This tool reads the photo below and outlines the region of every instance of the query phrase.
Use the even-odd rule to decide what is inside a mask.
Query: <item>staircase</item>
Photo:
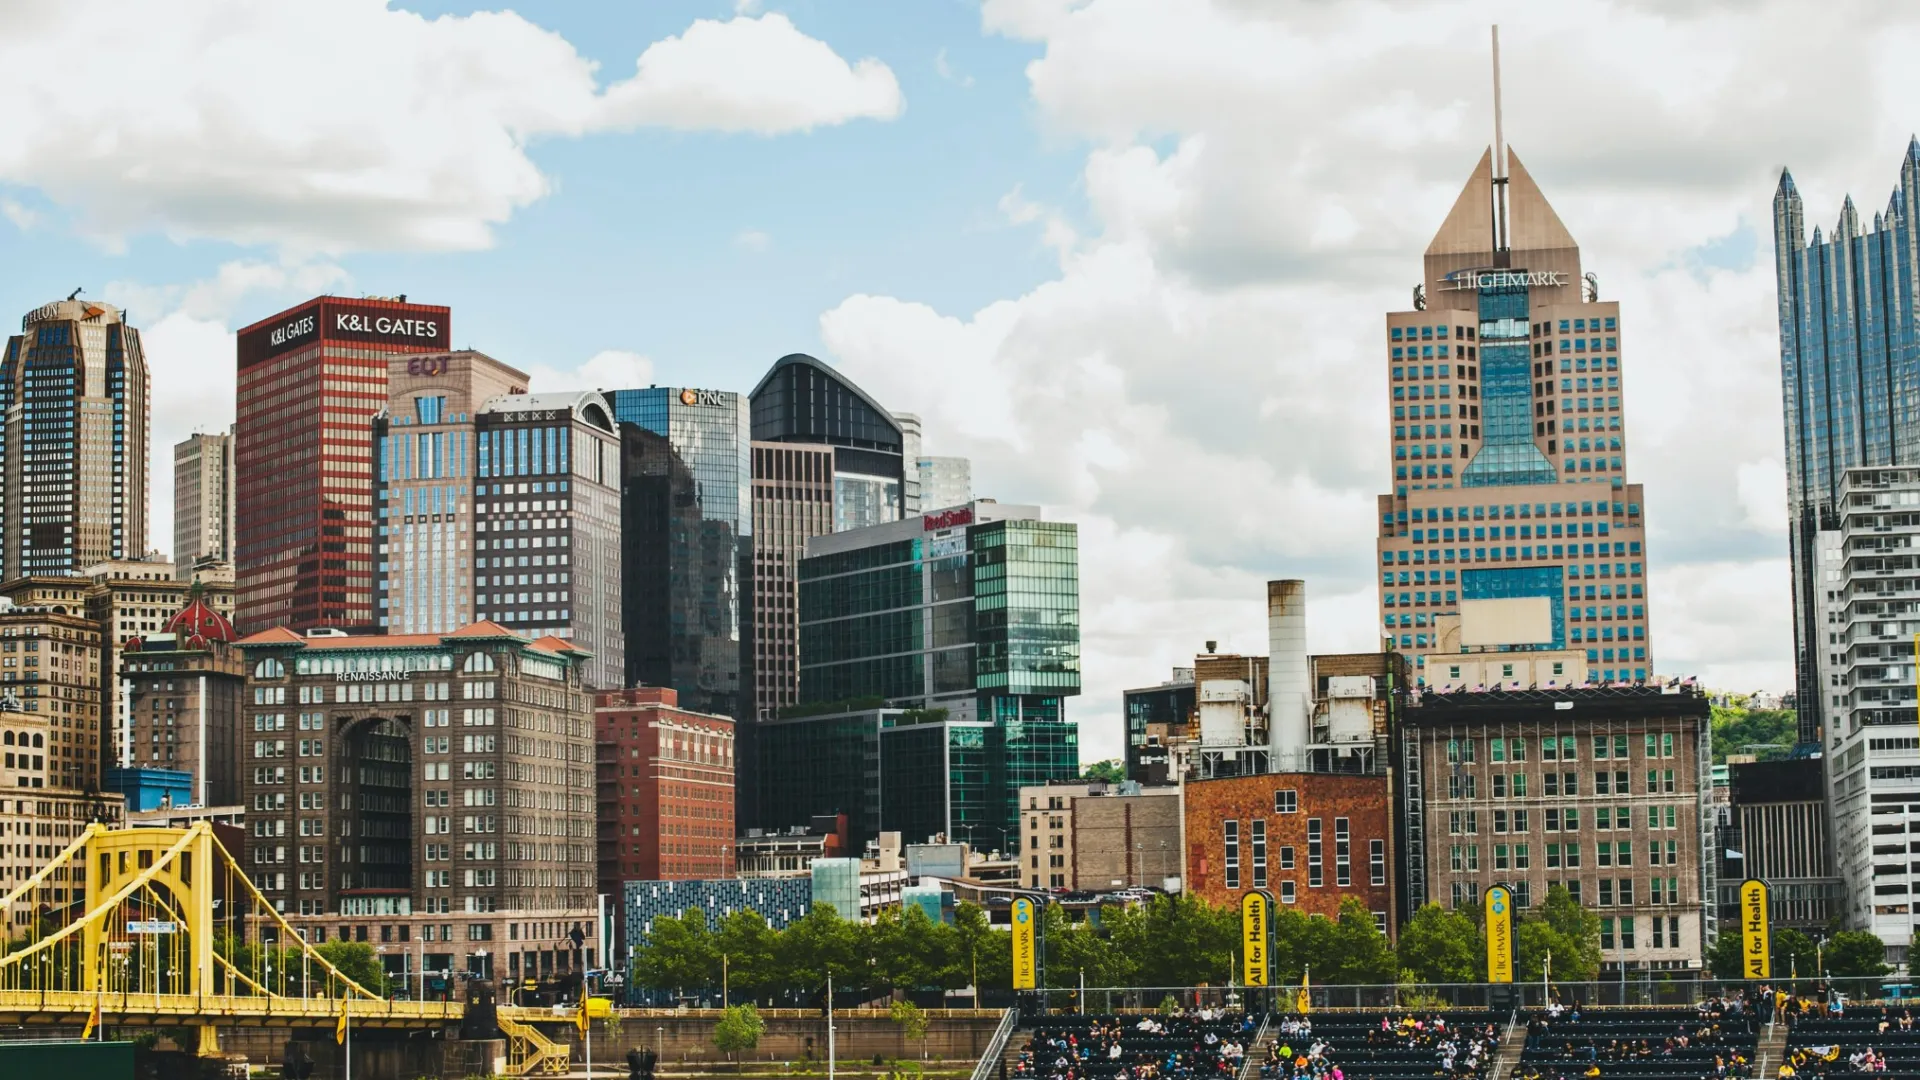
[[[1003,1076],[1011,1076],[1019,1054],[1026,1041],[1020,1034],[1018,1026],[1019,1010],[1010,1008],[1004,1011],[1001,1021],[972,1073],[971,1080],[999,1080]]]
[[[1527,1029],[1520,1013],[1516,1013],[1504,1032],[1496,1051],[1496,1056],[1487,1076],[1487,1080],[1508,1080],[1515,1070],[1525,1048]]]
[[[1775,1022],[1762,1028],[1755,1055],[1753,1075],[1763,1080],[1773,1077],[1784,1058],[1784,1050],[1789,1032],[1788,1026],[1783,1022]]]
[[[1236,1080],[1252,1080],[1259,1075],[1260,1063],[1264,1060],[1267,1049],[1276,1037],[1271,1012],[1265,1015],[1254,1039],[1246,1047],[1242,1067]]]
[[[505,1072],[507,1076],[524,1077],[539,1074],[558,1075],[563,1076],[569,1072],[571,1051],[568,1046],[554,1042],[531,1025],[512,1018],[502,1008],[497,1017],[497,1022],[507,1042],[508,1056]]]

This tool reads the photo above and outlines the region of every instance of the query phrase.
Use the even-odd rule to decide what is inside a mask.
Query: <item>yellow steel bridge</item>
[[[205,822],[182,829],[112,829],[96,824],[0,901],[8,932],[0,962],[0,1025],[120,1025],[197,1028],[201,1053],[215,1053],[219,1026],[266,1026],[338,1029],[343,1014],[350,1029],[443,1027],[462,1018],[462,1002],[391,1001],[359,985],[301,938],[254,886]],[[529,1022],[535,1016],[554,1019],[548,1011],[500,1008],[499,1023],[508,1044],[509,1074],[566,1073],[569,1048],[546,1037]]]

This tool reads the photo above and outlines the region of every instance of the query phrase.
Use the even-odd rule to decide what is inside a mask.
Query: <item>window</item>
[[[1600,921],[1600,944],[1603,949],[1611,949],[1616,948],[1615,919],[1611,917],[1602,917]]]
[[[270,657],[258,662],[254,668],[254,678],[259,679],[276,679],[284,677],[285,673],[284,665],[279,659]]]
[[[1335,820],[1335,842],[1336,884],[1341,887],[1351,886],[1351,860],[1349,819],[1338,816]]]
[[[1224,866],[1224,884],[1227,889],[1238,889],[1240,885],[1239,823],[1235,820],[1228,820],[1223,823]]]
[[[1256,818],[1249,821],[1249,829],[1251,845],[1253,888],[1264,888],[1267,884],[1267,845],[1266,820]]]
[[[1611,794],[1611,772],[1601,771],[1595,774],[1595,781],[1594,794],[1599,795]]]
[[[1523,762],[1527,760],[1527,747],[1525,738],[1514,738],[1509,742],[1510,761],[1515,762]]]
[[[1369,841],[1369,851],[1370,885],[1381,886],[1387,884],[1387,876],[1384,840],[1376,839]]]
[[[1293,789],[1276,790],[1274,797],[1274,813],[1279,814],[1288,814],[1297,813],[1297,790]]]
[[[1578,773],[1569,772],[1562,774],[1561,794],[1566,797],[1577,797],[1579,793]]]
[[[1635,919],[1631,916],[1622,916],[1619,921],[1619,928],[1620,948],[1625,949],[1632,949],[1636,947],[1635,934]]]
[[[1290,846],[1283,846],[1279,849],[1280,869],[1290,871],[1295,869],[1295,848]]]
[[[1282,903],[1291,904],[1296,903],[1296,883],[1291,880],[1285,880],[1280,883],[1280,898]]]
[[[1319,817],[1308,818],[1308,855],[1309,887],[1317,888],[1323,886],[1323,854],[1322,821]]]

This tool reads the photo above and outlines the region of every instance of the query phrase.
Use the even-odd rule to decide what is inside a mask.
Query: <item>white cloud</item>
[[[1661,669],[1740,689],[1791,685],[1790,597],[1781,527],[1784,492],[1769,202],[1780,164],[1790,161],[1816,220],[1831,220],[1844,187],[1890,190],[1912,119],[1898,105],[1920,90],[1920,71],[1904,61],[1920,32],[1864,0],[1847,0],[1812,24],[1795,3],[1659,5],[1577,0],[1558,6],[1440,2],[1276,6],[1253,0],[984,0],[984,27],[1043,48],[1026,70],[1040,119],[1053,136],[1090,143],[1082,178],[1090,226],[1062,244],[1057,278],[969,312],[944,312],[908,297],[853,295],[821,317],[824,343],[881,400],[921,413],[946,450],[973,456],[976,489],[1007,500],[1038,501],[1081,526],[1086,688],[1075,707],[1089,759],[1117,752],[1120,689],[1157,682],[1211,637],[1236,650],[1263,650],[1263,580],[1308,578],[1313,649],[1375,648],[1374,497],[1390,488],[1382,313],[1407,309],[1423,251],[1490,136],[1486,23],[1503,21],[1507,133],[1575,236],[1606,297],[1622,301],[1630,474],[1647,488],[1654,638]],[[999,202],[1007,219],[1045,231],[1063,216],[1017,187]],[[1754,265],[1703,267],[1697,250],[1757,231]],[[1872,16],[1874,36],[1848,29]]]
[[[771,236],[764,231],[753,229],[743,229],[735,235],[733,243],[736,248],[753,252],[764,252],[769,248],[772,242]]]
[[[545,365],[533,365],[528,368],[530,391],[545,392],[582,389],[627,389],[648,386],[655,382],[654,364],[650,358],[632,351],[617,349],[603,349],[571,369],[563,369]]]
[[[34,228],[39,222],[39,215],[32,210],[13,199],[0,198],[0,216],[3,216],[18,229],[23,232]]]
[[[240,0],[191,0],[165,5],[121,5],[102,0],[21,0],[0,17],[0,181],[34,187],[74,214],[77,225],[111,246],[140,231],[275,246],[296,256],[357,250],[455,250],[487,247],[494,227],[549,191],[549,182],[526,152],[535,139],[648,126],[772,134],[900,114],[904,101],[890,68],[874,58],[849,63],[780,14],[700,21],[644,50],[631,77],[601,88],[595,67],[566,40],[510,12],[427,18],[372,0],[293,0],[261,6]]]
[[[944,80],[956,83],[964,88],[971,88],[974,84],[973,76],[957,72],[950,63],[946,49],[942,48],[937,51],[935,59],[935,71]]]

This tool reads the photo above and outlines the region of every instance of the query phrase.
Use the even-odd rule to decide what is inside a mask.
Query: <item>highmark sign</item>
[[[1554,271],[1501,270],[1460,270],[1448,274],[1443,280],[1442,291],[1451,291],[1486,288],[1517,287],[1560,287],[1568,284],[1565,273]]]

